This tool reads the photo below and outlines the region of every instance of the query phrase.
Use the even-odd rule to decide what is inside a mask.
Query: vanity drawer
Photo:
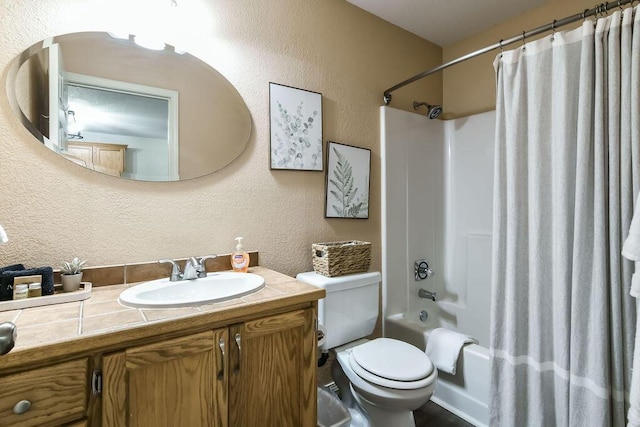
[[[87,359],[81,359],[32,370],[17,374],[0,377],[0,427],[9,426],[36,426],[55,425],[80,419],[86,414],[88,391],[88,366]],[[14,413],[14,406],[21,401],[30,401],[30,408],[25,412],[19,415]]]

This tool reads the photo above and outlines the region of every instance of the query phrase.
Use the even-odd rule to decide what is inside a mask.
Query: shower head
[[[416,110],[421,106],[423,105],[427,107],[428,111],[428,115],[429,119],[435,119],[439,117],[442,113],[442,107],[438,105],[431,105],[425,102],[420,102],[414,101],[413,104],[413,108]]]

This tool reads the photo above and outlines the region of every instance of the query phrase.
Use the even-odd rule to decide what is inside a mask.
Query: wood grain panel
[[[214,398],[212,403],[215,418],[213,426],[222,427],[228,427],[228,405],[230,369],[229,356],[229,348],[231,344],[229,340],[229,329],[225,328],[214,331],[214,342],[217,346],[214,351],[215,357],[215,375],[216,379],[215,383]],[[221,350],[220,345],[221,340],[224,345],[224,356]]]
[[[64,427],[88,427],[88,425],[89,425],[87,420],[82,420],[80,421],[74,422],[66,424],[64,424]]]
[[[309,404],[309,384],[304,384],[310,377],[304,372],[309,366],[309,356],[305,357],[300,349],[308,348],[310,340],[309,333],[313,329],[312,322],[314,310],[308,309],[248,322],[231,328],[231,339],[238,333],[241,337],[241,360],[237,346],[232,347],[231,358],[232,367],[240,360],[240,372],[232,373],[230,385],[229,408],[229,422],[231,426],[262,426],[285,427],[316,426],[316,418],[306,419],[313,412],[305,409]],[[314,401],[311,406],[316,406]]]
[[[305,320],[303,335],[302,368],[302,375],[301,394],[303,397],[300,402],[301,406],[300,410],[302,419],[301,426],[308,427],[315,427],[317,424],[317,367],[317,333],[316,329],[317,309],[317,301],[313,307],[315,308],[304,310]]]
[[[244,328],[244,332],[249,338],[253,338],[261,336],[275,333],[293,328],[304,326],[307,320],[304,309],[283,314],[262,318],[252,321],[245,322]]]
[[[103,380],[102,403],[102,427],[119,427],[126,426],[127,400],[126,365],[126,357],[125,352],[120,352],[108,355],[103,358]]]
[[[103,426],[159,427],[188,426],[227,427],[228,387],[228,329],[224,328],[128,349],[122,352],[105,357],[103,363],[105,389],[103,393]],[[220,339],[225,342],[225,357],[220,349]]]
[[[84,417],[87,405],[88,368],[86,359],[81,359],[21,373],[0,378],[0,426],[37,426],[56,425]],[[13,405],[22,400],[27,400],[31,402],[31,407],[28,412],[21,415],[13,414]]]
[[[209,351],[196,354],[191,354],[181,358],[174,358],[168,361],[155,364],[149,364],[142,368],[129,371],[129,380],[128,389],[130,409],[129,414],[129,426],[133,427],[164,426],[168,427],[181,426],[214,426],[214,420],[212,403],[213,399],[215,375],[213,367],[213,348],[211,340]]]
[[[127,370],[141,368],[146,366],[170,361],[177,358],[182,358],[189,355],[195,355],[204,352],[209,352],[212,350],[213,336],[213,331],[207,331],[202,333],[168,340],[148,345],[131,348],[126,350],[126,358]]]

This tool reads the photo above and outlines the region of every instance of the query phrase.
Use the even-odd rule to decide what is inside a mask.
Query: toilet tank
[[[320,327],[325,329],[325,341],[321,348],[330,349],[369,335],[373,332],[378,316],[379,286],[381,279],[381,274],[377,272],[360,273],[334,277],[326,277],[314,272],[307,272],[296,275],[297,280],[325,289],[326,297],[318,301],[318,319]]]

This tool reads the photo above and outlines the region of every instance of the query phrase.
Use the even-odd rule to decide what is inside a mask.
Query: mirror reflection
[[[62,35],[44,41],[31,48],[23,56],[15,80],[15,100],[21,120],[39,142],[75,163],[100,172],[129,179],[148,181],[171,181],[189,179],[212,173],[233,161],[245,148],[251,134],[251,119],[246,105],[234,87],[217,71],[192,55],[165,44],[144,47],[137,45],[134,36],[119,37],[110,33],[88,32]]]

